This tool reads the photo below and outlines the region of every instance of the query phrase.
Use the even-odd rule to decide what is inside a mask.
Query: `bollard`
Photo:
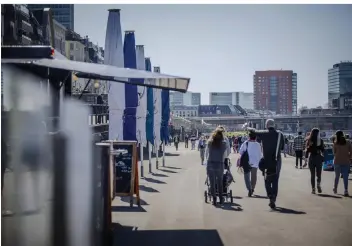
[[[143,158],[143,145],[141,142],[139,146],[140,150],[140,158],[141,172],[141,178],[144,178],[144,173]]]
[[[162,147],[163,145],[163,151],[162,149],[163,153],[162,164],[163,167],[165,167],[165,143],[163,143]]]
[[[155,145],[156,159],[156,169],[159,169],[159,150],[158,146]]]
[[[152,173],[152,169],[151,154],[151,145],[149,141],[148,143],[148,153],[149,167],[149,171],[150,175]]]

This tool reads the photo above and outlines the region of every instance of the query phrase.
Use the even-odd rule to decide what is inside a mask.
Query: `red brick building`
[[[269,70],[267,71],[256,71],[253,77],[254,101],[254,109],[259,110],[268,110],[276,112],[278,114],[297,114],[297,74],[290,70]]]

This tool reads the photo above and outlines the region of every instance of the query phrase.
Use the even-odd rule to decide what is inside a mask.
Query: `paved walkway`
[[[200,165],[199,152],[186,149],[182,145],[177,153],[173,147],[166,147],[170,155],[166,157],[166,166],[155,171],[155,160],[153,159],[155,174],[145,174],[146,179],[141,179],[140,184],[142,208],[129,208],[128,201],[124,202],[118,196],[113,202],[113,221],[116,227],[115,238],[115,245],[128,246],[141,245],[184,246],[193,245],[198,246],[245,245],[249,246],[268,245],[272,246],[309,245],[329,246],[333,245],[346,246],[352,246],[352,198],[332,194],[333,172],[323,172],[323,179],[322,183],[323,193],[319,195],[312,195],[310,187],[310,175],[308,169],[298,170],[294,168],[294,161],[292,157],[284,158],[282,171],[280,179],[279,196],[277,201],[278,211],[273,211],[269,208],[263,183],[263,177],[259,174],[256,192],[257,196],[251,198],[247,197],[242,174],[238,173],[234,164],[232,171],[236,181],[231,187],[235,197],[233,206],[226,204],[222,207],[215,207],[204,202],[204,195],[205,167]],[[238,155],[232,154],[232,163],[234,163]],[[343,193],[342,180],[338,192]]]

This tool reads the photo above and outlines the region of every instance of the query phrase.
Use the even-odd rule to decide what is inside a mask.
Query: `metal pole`
[[[160,168],[159,167],[159,146],[155,144],[154,147],[155,145],[156,159],[156,169]]]
[[[149,168],[149,173],[152,173],[152,169],[151,154],[151,150],[152,152],[151,148],[152,144],[151,146],[150,142],[148,142],[148,154]]]
[[[165,167],[165,143],[164,141],[162,147],[163,145],[163,155],[162,162],[162,166]]]
[[[143,158],[143,145],[144,144],[140,143],[140,158],[141,172],[141,177],[144,178],[144,173]]]

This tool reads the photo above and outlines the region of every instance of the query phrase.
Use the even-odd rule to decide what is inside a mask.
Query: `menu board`
[[[114,152],[113,165],[114,165],[115,185],[114,190],[115,194],[128,194],[131,192],[132,186],[134,179],[134,161],[133,150],[134,145],[121,143],[113,145]]]

